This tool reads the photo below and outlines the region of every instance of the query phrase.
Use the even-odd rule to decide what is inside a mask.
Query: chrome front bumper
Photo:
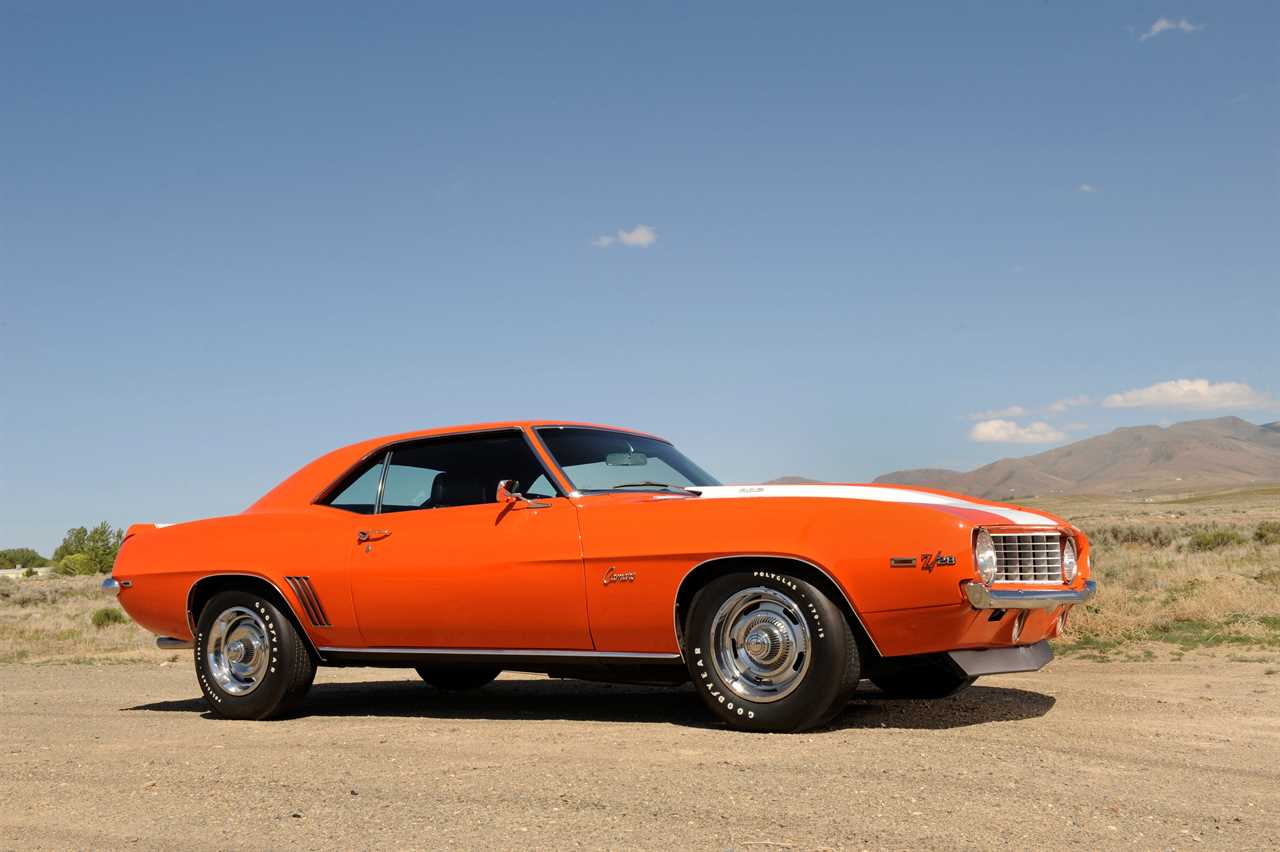
[[[1093,580],[1087,580],[1083,589],[1077,590],[1053,588],[1039,589],[992,589],[978,582],[968,581],[961,586],[972,607],[981,610],[1012,609],[1052,609],[1064,605],[1084,604],[1097,594],[1097,583]]]

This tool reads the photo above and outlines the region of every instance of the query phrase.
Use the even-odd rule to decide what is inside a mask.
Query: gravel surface
[[[227,722],[208,717],[189,664],[0,666],[0,779],[0,848],[150,848],[589,847],[746,849],[809,848],[1274,848],[1280,844],[1280,678],[1275,662],[1238,662],[1220,654],[1192,654],[1176,662],[1106,663],[1061,659],[1039,674],[987,677],[962,696],[938,702],[887,701],[868,686],[830,729],[798,735],[748,735],[714,727],[691,690],[611,686],[509,674],[476,694],[440,694],[401,671],[323,668],[300,718],[276,722]]]

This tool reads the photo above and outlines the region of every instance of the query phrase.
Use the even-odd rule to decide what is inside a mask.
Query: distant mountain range
[[[874,479],[878,483],[927,486],[990,498],[1026,497],[1051,493],[1166,492],[1280,482],[1280,421],[1258,425],[1233,416],[1158,426],[1126,427],[1031,456],[1003,459],[968,472],[931,468],[894,471]],[[802,477],[784,477],[772,482],[813,482]]]

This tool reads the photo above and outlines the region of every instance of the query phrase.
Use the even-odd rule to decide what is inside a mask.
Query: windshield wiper
[[[641,481],[643,482],[625,483],[612,486],[611,489],[615,489],[635,487],[652,487],[668,489],[694,496],[700,496],[700,492],[687,488],[673,484],[650,481]]]

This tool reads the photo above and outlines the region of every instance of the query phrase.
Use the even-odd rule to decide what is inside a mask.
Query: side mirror
[[[510,507],[517,503],[524,503],[530,508],[549,508],[551,504],[539,501],[531,500],[517,490],[519,486],[519,481],[511,479],[499,480],[496,491],[496,501]]]
[[[504,503],[513,503],[524,498],[518,491],[519,484],[517,480],[511,479],[505,479],[499,481],[497,486],[496,497],[497,502]]]

